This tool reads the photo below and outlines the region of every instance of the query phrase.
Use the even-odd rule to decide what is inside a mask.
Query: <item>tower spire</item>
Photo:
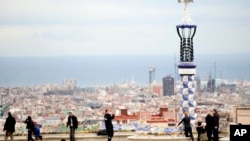
[[[184,15],[181,20],[179,24],[180,25],[195,25],[195,24],[192,20],[189,15],[188,4],[189,3],[193,2],[193,0],[178,0],[179,3],[184,3]]]
[[[193,122],[195,121],[197,114],[196,116],[195,109],[196,103],[194,95],[195,93],[195,85],[194,76],[196,72],[196,66],[193,61],[194,60],[193,43],[193,38],[196,32],[196,27],[197,27],[191,19],[189,15],[188,8],[188,3],[193,2],[193,0],[178,0],[179,3],[184,3],[184,15],[182,18],[180,23],[176,26],[178,35],[180,39],[180,63],[178,66],[178,70],[180,77],[181,75],[181,80],[180,93],[182,94],[182,98],[183,98],[180,102],[180,107],[179,116],[180,118],[184,117],[183,112],[188,112],[191,118],[191,122],[195,123]]]

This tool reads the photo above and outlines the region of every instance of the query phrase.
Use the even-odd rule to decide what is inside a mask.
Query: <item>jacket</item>
[[[107,113],[104,115],[104,119],[106,130],[113,130],[112,118],[113,120],[114,118],[115,117],[113,113],[112,115]]]
[[[28,119],[26,119],[24,123],[26,123],[26,129],[28,129],[30,131],[34,131],[35,127],[34,122],[32,120]]]
[[[6,121],[4,125],[4,130],[14,133],[12,132],[15,132],[15,127],[16,121],[14,117],[10,116],[9,115],[6,119]]]
[[[183,121],[184,128],[191,128],[190,119],[189,117],[185,117],[178,123],[178,127]]]
[[[67,123],[67,127],[70,126],[68,127],[72,127],[76,129],[78,128],[78,122],[77,117],[73,115],[74,116],[69,116],[68,119]]]

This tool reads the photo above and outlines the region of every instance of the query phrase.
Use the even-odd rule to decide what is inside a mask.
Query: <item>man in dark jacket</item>
[[[26,123],[26,128],[28,131],[28,141],[31,141],[29,140],[34,141],[33,137],[32,139],[32,135],[33,133],[35,128],[34,123],[31,117],[32,116],[28,116],[26,120],[23,122]]]
[[[187,137],[191,137],[192,141],[194,141],[194,137],[193,137],[191,125],[190,120],[190,116],[189,118],[188,112],[184,112],[184,118],[179,122],[177,126],[179,126],[182,122],[184,126],[185,136]],[[188,135],[189,132],[190,135]]]
[[[114,118],[115,117],[114,114],[112,114],[108,113],[108,111],[106,108],[104,117],[106,132],[107,130],[108,140],[109,141],[111,141],[114,134],[112,121]]]
[[[13,141],[13,132],[15,132],[15,127],[16,121],[14,117],[12,117],[11,112],[8,112],[8,117],[6,118],[6,122],[5,122],[3,131],[6,131],[5,136],[5,141],[7,141],[7,140],[10,135],[11,141]]]
[[[71,112],[69,112],[68,120],[67,123],[67,127],[70,127],[70,141],[75,141],[75,131],[78,127],[78,121],[76,116]]]
[[[210,110],[205,118],[206,123],[206,127],[205,128],[207,133],[208,141],[211,141],[212,139],[212,134],[214,126],[214,120],[213,115],[211,111]]]
[[[219,119],[220,117],[216,109],[213,109],[213,117],[214,121],[213,119],[214,123],[213,132],[214,141],[218,141],[219,139],[219,130],[218,132],[219,128]]]

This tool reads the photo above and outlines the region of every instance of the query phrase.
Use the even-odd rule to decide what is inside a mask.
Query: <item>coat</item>
[[[112,132],[113,128],[112,119],[114,119],[114,117],[115,117],[113,113],[112,115],[107,113],[104,115],[104,119],[106,130],[111,130]]]
[[[24,123],[26,123],[26,129],[28,129],[30,131],[34,131],[35,130],[35,126],[33,120],[29,119],[26,119]]]
[[[67,127],[70,126],[68,127],[73,127],[75,129],[79,128],[78,127],[78,122],[77,117],[73,115],[74,116],[69,116],[68,119],[67,123]],[[71,124],[71,122],[72,122],[72,123]]]
[[[182,122],[184,126],[184,128],[191,128],[190,118],[189,117],[185,117],[178,123],[178,127]]]
[[[16,121],[14,117],[10,116],[9,115],[6,119],[6,121],[4,125],[4,130],[14,133],[12,132],[15,132],[15,127]]]
[[[220,128],[219,127],[219,119],[220,117],[218,113],[215,113],[213,117],[214,121],[214,127]]]
[[[205,119],[206,123],[206,130],[212,130],[214,126],[214,119],[211,115],[207,115]]]

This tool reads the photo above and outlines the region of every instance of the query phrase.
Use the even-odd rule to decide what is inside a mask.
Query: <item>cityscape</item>
[[[152,79],[152,83],[147,86],[139,86],[133,81],[116,84],[111,84],[104,86],[96,86],[85,88],[81,88],[77,87],[77,80],[73,79],[68,79],[64,80],[63,84],[48,84],[33,86],[6,88],[1,87],[1,114],[2,118],[1,123],[3,126],[8,111],[12,112],[18,122],[16,129],[16,134],[24,134],[25,130],[25,126],[22,122],[30,115],[37,122],[43,125],[43,132],[62,132],[65,128],[68,112],[72,111],[78,118],[80,126],[79,130],[86,131],[94,131],[103,128],[101,122],[95,122],[95,126],[86,125],[87,121],[103,121],[103,110],[110,109],[116,116],[114,122],[115,125],[124,125],[117,130],[135,130],[135,123],[140,122],[146,125],[162,126],[162,133],[166,127],[175,127],[175,124],[180,120],[178,112],[180,108],[179,103],[181,99],[181,95],[177,90],[180,82],[175,82],[173,77],[167,75],[160,84]],[[197,77],[195,83],[197,91],[195,97],[197,104],[195,111],[197,118],[204,119],[210,109],[217,108],[221,117],[221,130],[227,133],[230,124],[242,123],[243,124],[249,124],[249,102],[250,82],[244,82],[232,83],[217,80],[217,83],[212,79],[207,82],[200,81]],[[149,74],[154,75],[149,70]]]

